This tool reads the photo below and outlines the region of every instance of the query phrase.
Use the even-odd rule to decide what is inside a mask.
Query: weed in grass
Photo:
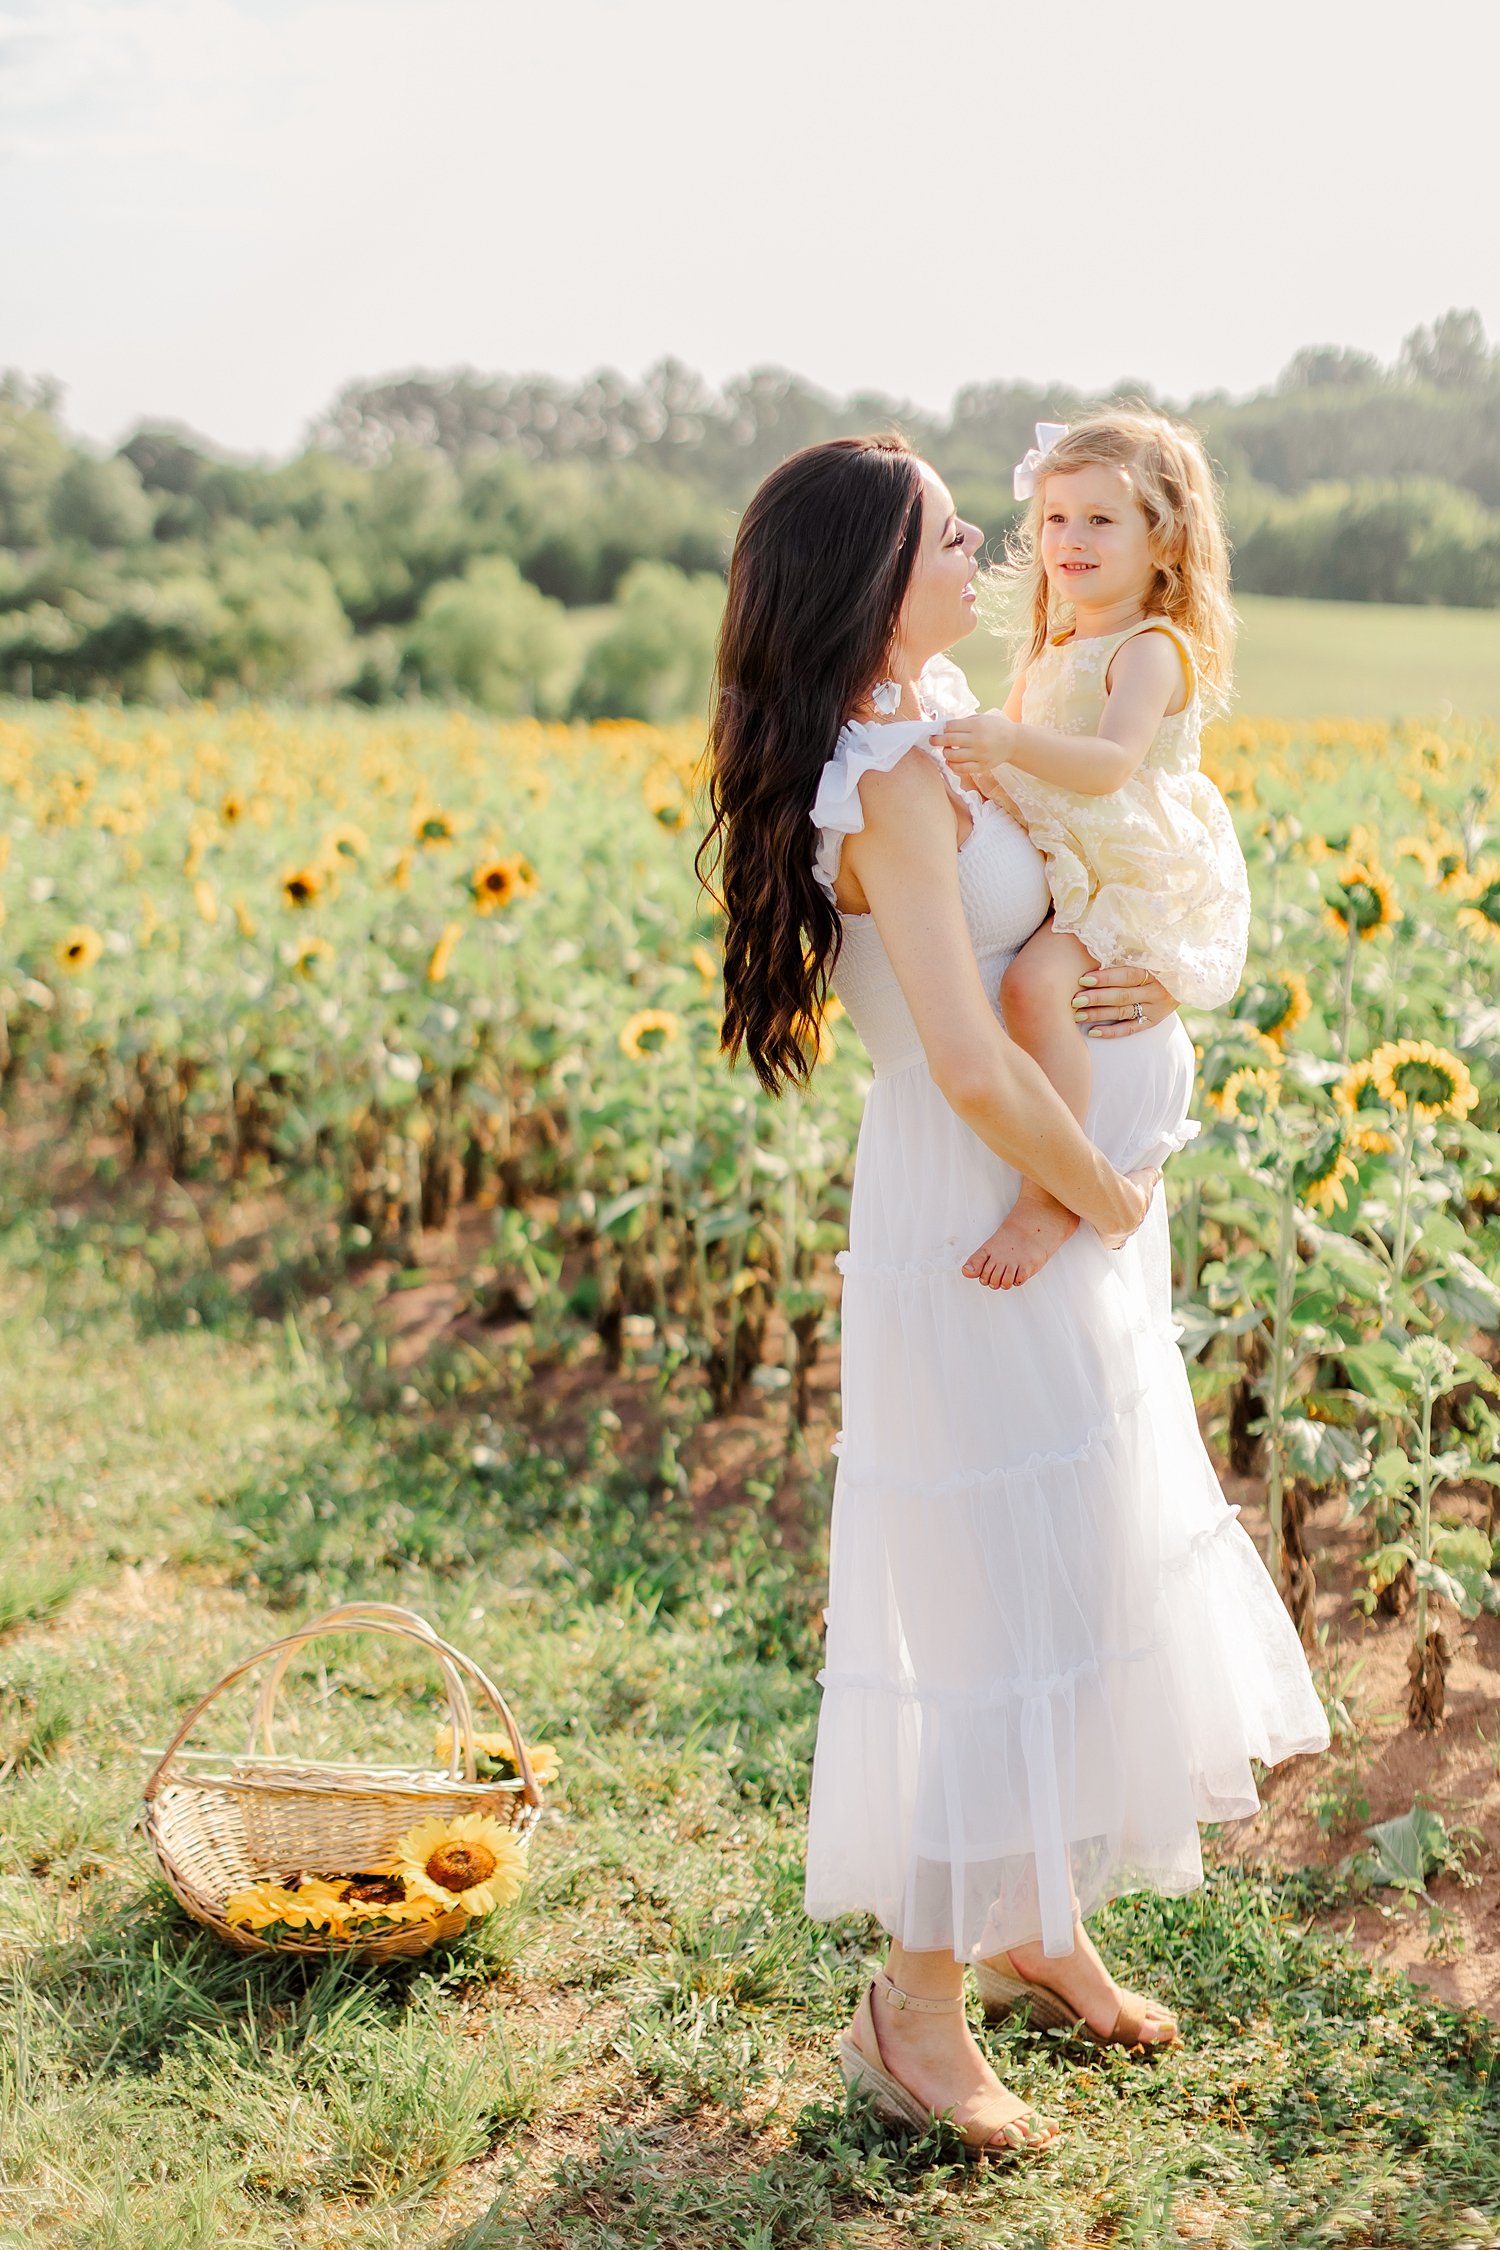
[[[52,1552],[34,1550],[24,1561],[15,1560],[10,1552],[0,1556],[0,1636],[22,1623],[43,1620],[63,1608],[76,1592],[89,1581],[90,1570],[76,1558]]]
[[[0,1769],[8,1773],[46,1761],[86,1725],[91,1705],[91,1680],[67,1650],[29,1652],[18,1661],[0,1665]]]

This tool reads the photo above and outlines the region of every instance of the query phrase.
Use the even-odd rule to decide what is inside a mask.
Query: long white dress
[[[1040,1933],[1049,1955],[1073,1947],[1073,1916],[1131,1889],[1183,1894],[1204,1880],[1198,1822],[1248,1816],[1260,1804],[1251,1765],[1327,1748],[1329,1732],[1296,1632],[1204,1449],[1173,1324],[1164,1198],[1126,1249],[1111,1254],[1086,1226],[1022,1289],[997,1293],[961,1275],[962,1262],[1011,1206],[1020,1181],[958,1118],[938,1091],[872,918],[846,916],[835,986],[874,1066],[858,1144],[843,1286],[843,1420],[832,1524],[827,1646],[809,1818],[806,1908],[815,1919],[868,1911],[908,1947],[977,1958]],[[1193,1051],[1176,1017],[1146,1034],[1095,1043],[1091,1136],[1117,1163],[1186,1138]],[[942,768],[974,820],[957,862],[968,930],[989,992],[1050,905],[1041,857],[1011,817],[962,789]],[[930,721],[844,729],[814,806],[819,878],[831,890],[843,837],[863,827],[860,778],[927,749]],[[947,667],[923,679],[927,708],[955,703]]]

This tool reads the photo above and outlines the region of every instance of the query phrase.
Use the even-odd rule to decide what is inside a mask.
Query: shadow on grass
[[[251,2041],[274,2035],[283,2048],[316,2043],[357,2004],[360,2012],[393,2022],[411,2005],[414,1985],[430,1982],[447,1957],[438,1951],[421,1959],[372,1967],[334,1958],[317,1961],[286,1955],[236,1953],[210,1933],[191,1924],[162,1884],[120,1903],[77,1940],[40,1949],[30,1959],[26,1976],[37,1999],[47,2010],[74,2067],[93,2075],[150,2073],[197,2033],[218,2037],[232,2023]]]

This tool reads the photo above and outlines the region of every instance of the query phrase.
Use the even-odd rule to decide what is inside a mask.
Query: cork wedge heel
[[[930,1999],[908,1994],[879,1972],[861,1999],[853,2021],[838,2042],[838,2061],[848,2088],[865,2096],[881,2119],[922,2130],[933,2124],[936,2114],[889,2070],[881,2050],[876,2019],[876,2004],[930,2014],[960,2014],[965,2006],[962,1994],[946,1999]],[[1005,2095],[999,2115],[993,2104],[980,2117],[966,2123],[959,2114],[946,2113],[972,2155],[992,2157],[1042,2153],[1056,2142],[1060,2131],[1017,2096]]]

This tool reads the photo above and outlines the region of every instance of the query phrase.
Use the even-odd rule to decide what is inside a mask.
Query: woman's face
[[[895,677],[914,678],[930,658],[974,629],[976,621],[972,582],[983,531],[957,517],[951,494],[933,469],[924,462],[921,466],[923,491],[920,547],[900,617],[892,667]]]

